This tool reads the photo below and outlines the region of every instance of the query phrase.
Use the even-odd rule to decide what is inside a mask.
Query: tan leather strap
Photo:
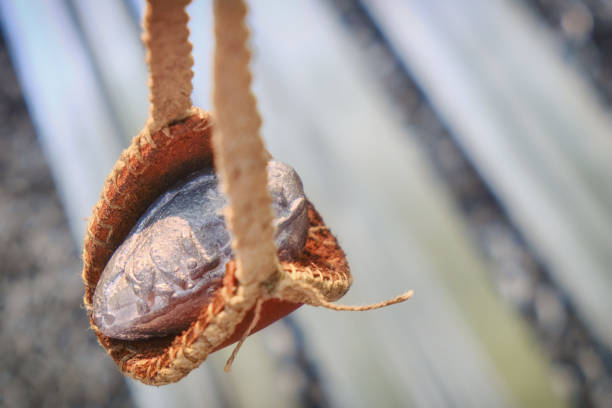
[[[260,135],[261,119],[257,111],[255,96],[250,92],[251,74],[249,70],[250,52],[247,46],[249,32],[245,24],[246,6],[242,0],[214,0],[214,7],[216,48],[214,58],[214,83],[213,96],[215,127],[213,142],[216,168],[222,182],[222,187],[229,198],[229,204],[226,210],[226,219],[233,236],[232,246],[238,266],[237,277],[242,284],[265,281],[279,269],[273,237],[271,202],[267,187],[267,153]]]
[[[193,58],[191,54],[192,46],[188,40],[189,32],[187,25],[189,18],[185,9],[191,0],[147,0],[147,6],[145,16],[145,31],[143,38],[147,51],[146,59],[150,69],[149,81],[150,97],[150,115],[149,130],[155,131],[171,122],[188,116],[191,107],[192,77]]]

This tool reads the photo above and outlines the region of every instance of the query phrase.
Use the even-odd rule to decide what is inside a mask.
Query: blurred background
[[[251,1],[254,89],[264,121],[262,133],[273,156],[297,168],[309,196],[338,237],[352,268],[355,283],[341,304],[373,303],[412,288],[416,294],[409,302],[378,311],[350,314],[306,307],[248,339],[228,375],[221,369],[230,350],[219,351],[178,384],[154,388],[124,378],[90,332],[82,301],[80,248],[88,217],[114,161],[144,124],[148,114],[147,74],[140,37],[144,0],[0,0],[0,388],[1,407],[190,407],[553,407],[612,407],[612,95],[612,2],[607,0],[347,0]],[[195,61],[194,104],[209,110],[212,40],[210,0],[196,0],[189,7]]]

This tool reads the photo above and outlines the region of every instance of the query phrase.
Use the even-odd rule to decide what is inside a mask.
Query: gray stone
[[[218,188],[216,175],[212,168],[190,175],[187,180],[173,187],[151,205],[110,259],[101,276],[95,291],[93,306],[93,319],[100,330],[109,337],[131,340],[163,336],[183,330],[196,318],[203,306],[210,302],[216,290],[221,287],[226,264],[231,257],[230,234],[226,227],[222,213],[227,200]],[[299,256],[306,240],[308,225],[307,204],[299,177],[291,167],[272,160],[268,165],[268,187],[273,202],[275,234],[279,257],[284,260],[294,259]]]

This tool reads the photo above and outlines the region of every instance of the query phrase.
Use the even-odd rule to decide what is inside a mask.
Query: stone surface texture
[[[216,174],[213,169],[206,169],[192,175],[166,192],[151,205],[113,255],[102,273],[95,292],[93,317],[96,324],[104,334],[110,337],[131,340],[168,335],[185,329],[197,316],[203,307],[211,301],[216,290],[221,287],[227,261],[232,257],[231,236],[225,225],[223,213],[227,198],[219,191]],[[268,186],[272,199],[279,257],[284,260],[297,258],[305,244],[308,226],[307,205],[299,175],[290,167],[280,162],[272,161],[268,163]]]

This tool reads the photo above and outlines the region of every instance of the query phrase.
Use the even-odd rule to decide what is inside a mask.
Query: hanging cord
[[[399,295],[391,299],[372,304],[356,306],[346,305],[340,305],[326,301],[319,291],[313,291],[310,289],[313,293],[314,302],[310,305],[337,311],[368,311],[382,308],[406,301],[413,296],[414,292],[411,290]]]
[[[191,0],[147,0],[147,6],[145,14],[145,31],[143,38],[147,51],[146,58],[150,71],[149,80],[150,98],[150,117],[148,125],[150,131],[155,131],[173,121],[181,119],[187,116],[192,105],[191,99],[193,70],[192,44],[188,41],[189,32],[187,25],[189,18],[184,8],[189,4]]]
[[[239,341],[232,351],[231,355],[226,362],[224,369],[225,372],[229,372],[234,361],[242,345],[246,339],[251,333],[254,329],[259,321],[261,316],[261,311],[263,303],[263,298],[259,298],[256,303],[254,314],[251,322]]]
[[[247,10],[243,0],[214,0],[214,28],[216,43],[214,58],[214,81],[213,96],[215,127],[213,138],[215,165],[221,181],[222,189],[230,200],[225,215],[229,229],[232,233],[232,248],[236,258],[237,268],[236,276],[241,284],[265,281],[279,270],[274,241],[273,219],[270,196],[267,190],[267,153],[259,133],[262,120],[257,112],[255,96],[250,92],[251,74],[249,70],[250,52],[247,46],[249,32],[244,21]]]
[[[338,311],[365,311],[374,310],[382,308],[406,301],[412,297],[414,293],[411,289],[393,298],[376,303],[356,306],[350,305],[341,305],[330,302],[326,300],[324,295],[316,287],[299,281],[285,280],[280,282],[277,289],[277,293],[281,296],[289,294],[288,297],[292,298],[291,293],[298,293],[303,297],[302,302],[312,306],[325,308]]]
[[[226,208],[226,218],[233,235],[232,248],[236,256],[237,270],[236,275],[241,284],[262,283],[270,280],[276,273],[281,274],[279,267],[273,236],[271,201],[267,189],[267,166],[268,155],[260,135],[261,119],[257,111],[255,98],[250,89],[251,75],[249,70],[250,52],[247,46],[249,31],[245,23],[247,9],[243,0],[214,0],[214,28],[216,43],[214,59],[214,77],[213,100],[216,122],[213,143],[215,154],[215,164],[224,191],[229,198],[229,204]],[[272,296],[283,298],[282,293],[296,292],[306,303],[338,311],[362,311],[378,309],[408,300],[414,294],[411,290],[392,299],[370,305],[358,306],[337,305],[327,301],[319,290],[302,282],[281,279],[272,281],[278,285],[267,292],[262,291],[254,294],[257,298],[252,321],[233,350],[225,366],[225,372],[229,371],[240,348],[260,320],[262,304],[266,297]]]
[[[266,281],[279,270],[272,221],[271,201],[267,188],[267,167],[268,156],[260,135],[261,119],[256,108],[256,100],[250,89],[251,79],[249,64],[251,54],[247,46],[249,32],[244,20],[247,12],[246,4],[241,0],[214,0],[214,29],[216,42],[213,75],[214,79],[213,100],[216,125],[213,140],[215,163],[222,187],[229,200],[224,216],[233,235],[232,248],[235,255],[237,268],[236,275],[242,285]],[[235,347],[225,366],[228,373],[241,346],[259,322],[264,299],[259,293],[252,321]]]

